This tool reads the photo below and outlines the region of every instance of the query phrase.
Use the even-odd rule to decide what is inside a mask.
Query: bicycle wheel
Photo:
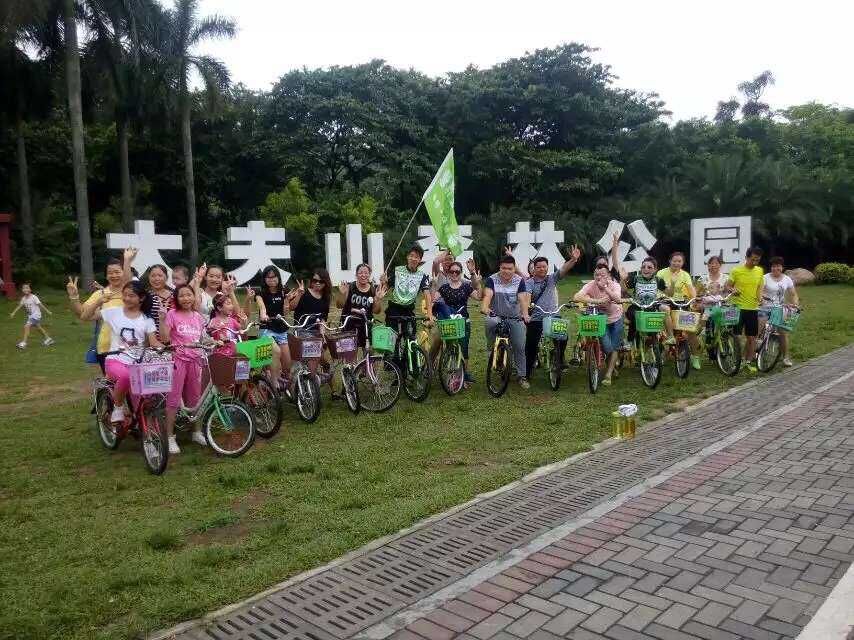
[[[118,432],[113,425],[111,421],[111,415],[113,408],[113,399],[109,388],[102,388],[97,390],[95,397],[93,411],[95,418],[95,424],[101,444],[108,450],[113,450],[117,449],[122,439]]]
[[[464,366],[459,344],[453,343],[448,343],[443,346],[440,357],[439,364],[439,378],[441,386],[446,393],[451,396],[455,395],[461,391],[464,385]]]
[[[258,376],[251,381],[246,390],[244,400],[252,412],[256,427],[257,436],[267,439],[272,437],[280,430],[283,417],[283,409],[278,394],[268,380],[262,376]]]
[[[587,361],[588,383],[590,392],[595,394],[599,387],[601,379],[601,373],[599,359],[599,347],[598,342],[591,340],[586,348],[585,357]]]
[[[204,434],[208,444],[217,454],[228,457],[238,457],[245,453],[253,444],[256,434],[255,422],[249,409],[244,403],[236,399],[226,397],[217,399],[207,413],[204,419]]]
[[[508,350],[506,341],[502,340],[496,344],[494,348],[490,351],[486,374],[486,383],[488,392],[494,397],[501,397],[505,392],[509,384],[511,363],[510,364]]]
[[[557,391],[560,388],[562,375],[562,363],[557,345],[553,340],[547,351],[547,355],[549,382],[550,387],[553,391]]]
[[[140,414],[142,424],[140,425],[141,429],[142,450],[145,463],[148,470],[155,475],[161,475],[166,469],[168,461],[168,447],[162,409],[162,398],[160,403],[150,398],[144,398]]]
[[[677,343],[676,350],[675,368],[676,374],[680,379],[686,379],[690,371],[690,348],[687,340],[682,340]]]
[[[763,342],[758,353],[757,364],[759,370],[765,373],[772,371],[778,362],[781,353],[779,336],[775,333],[771,333]]]
[[[406,376],[404,382],[404,390],[407,396],[412,400],[417,402],[421,402],[426,399],[429,393],[431,385],[431,366],[426,352],[418,344],[409,344],[408,348],[410,349],[412,364],[410,365],[405,354],[404,366],[411,367]]]
[[[401,391],[401,373],[393,362],[378,355],[370,355],[370,364],[373,377],[368,373],[368,357],[359,362],[355,369],[355,380],[360,406],[367,411],[379,413],[389,410],[399,399]]]
[[[646,336],[641,339],[641,354],[640,371],[643,383],[650,389],[655,389],[661,380],[663,367],[661,345],[656,336]]]
[[[316,377],[307,370],[297,373],[296,383],[296,395],[295,400],[298,413],[301,419],[305,422],[310,424],[316,421],[320,413],[320,392]]]
[[[354,372],[351,366],[347,365],[342,370],[342,385],[345,401],[349,410],[354,414],[358,414],[360,410],[360,402],[359,393]]]
[[[715,359],[720,370],[724,375],[732,377],[739,373],[741,365],[741,351],[740,344],[736,336],[730,331],[725,331],[719,337],[718,345],[716,349],[716,357]]]

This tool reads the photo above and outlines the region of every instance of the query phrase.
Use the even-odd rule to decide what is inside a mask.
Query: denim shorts
[[[41,318],[29,317],[28,317],[25,323],[27,325],[32,327],[36,327],[40,325],[41,323]]]
[[[609,354],[617,350],[621,347],[623,339],[623,330],[624,326],[623,317],[621,316],[618,320],[606,326],[606,331],[604,335],[601,339],[602,348],[605,354]]]
[[[269,337],[273,339],[276,344],[280,345],[287,344],[288,340],[286,332],[276,332],[269,329],[261,329],[259,333],[259,337]]]

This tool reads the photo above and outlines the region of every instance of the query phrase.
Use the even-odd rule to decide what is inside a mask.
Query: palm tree
[[[198,259],[198,237],[191,130],[191,114],[194,98],[189,88],[191,71],[196,70],[201,78],[211,105],[218,95],[229,86],[229,73],[224,64],[213,57],[195,54],[193,49],[204,40],[216,38],[232,38],[236,32],[236,24],[230,19],[215,15],[204,17],[198,17],[198,0],[175,0],[174,8],[166,13],[167,22],[163,41],[160,47],[169,85],[177,95],[180,116],[185,170],[186,201],[191,260],[194,264]]]

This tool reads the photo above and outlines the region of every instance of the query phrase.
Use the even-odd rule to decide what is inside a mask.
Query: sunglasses
[[[318,278],[311,278],[311,283],[321,284],[325,284],[325,283],[322,279]]]
[[[457,274],[461,274],[462,272],[461,270],[455,269],[454,270],[450,270],[449,273],[452,274],[456,275]]]

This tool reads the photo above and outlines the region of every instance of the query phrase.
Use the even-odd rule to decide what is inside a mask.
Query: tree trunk
[[[23,119],[19,116],[16,123],[17,143],[17,159],[19,178],[20,202],[20,218],[24,250],[26,257],[32,257],[34,253],[34,230],[28,174],[28,167]]]
[[[182,108],[182,136],[185,170],[186,201],[191,264],[196,265],[198,261],[198,240],[196,207],[194,187],[194,175],[191,134],[191,112],[189,96],[185,96]]]
[[[126,117],[122,116],[116,120],[119,155],[121,190],[121,199],[122,225],[125,232],[133,232],[134,210],[134,206],[129,166],[129,155],[128,146],[129,140],[128,125]]]
[[[66,44],[65,57],[68,100],[72,138],[72,156],[80,255],[80,270],[83,283],[87,283],[94,278],[92,246],[87,185],[87,174],[82,113],[80,65],[75,16],[75,0],[63,0],[63,7]]]

